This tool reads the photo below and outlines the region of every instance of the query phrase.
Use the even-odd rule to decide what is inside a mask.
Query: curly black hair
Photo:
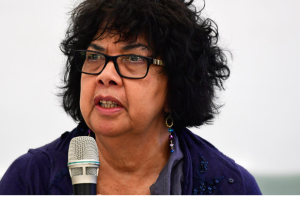
[[[138,36],[142,35],[151,47],[154,56],[159,56],[165,63],[163,72],[168,76],[168,88],[167,101],[174,123],[174,128],[200,126],[206,123],[210,123],[214,117],[219,111],[220,105],[215,102],[217,89],[224,90],[223,83],[229,76],[230,71],[227,65],[227,58],[223,50],[217,46],[218,38],[218,28],[215,22],[210,19],[200,16],[202,11],[198,11],[192,4],[193,0],[186,2],[183,0],[85,0],[76,7],[72,12],[70,25],[66,33],[66,37],[62,42],[60,47],[62,51],[68,58],[66,65],[62,89],[62,105],[65,111],[76,121],[84,122],[79,106],[80,94],[80,83],[81,73],[76,70],[74,59],[74,51],[80,49],[87,49],[88,45],[95,39],[97,33],[101,30],[101,34],[97,37],[103,36],[107,32],[119,35],[119,41],[135,41]]]

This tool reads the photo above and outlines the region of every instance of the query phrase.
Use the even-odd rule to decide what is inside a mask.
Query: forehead
[[[105,51],[110,48],[117,48],[126,51],[137,49],[144,51],[151,52],[151,49],[146,40],[144,36],[132,37],[126,40],[121,34],[111,33],[106,33],[108,32],[102,33],[101,32],[97,34],[97,35],[93,40],[89,46],[89,48],[92,48],[99,51]]]
[[[130,36],[126,35],[126,36],[121,33],[113,31],[105,31],[104,33],[102,29],[99,29],[99,30],[93,39],[92,43],[95,41],[99,41],[108,40],[114,43],[126,44],[131,43],[142,43],[146,45],[148,45],[148,43],[144,35],[141,34],[136,36]]]

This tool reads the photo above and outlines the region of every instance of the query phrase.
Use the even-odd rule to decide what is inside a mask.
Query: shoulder
[[[68,149],[70,141],[74,136],[80,135],[80,125],[72,131],[63,133],[61,137],[41,147],[35,149],[31,149],[25,154],[15,160],[8,169],[2,178],[0,184],[0,194],[37,194],[41,195],[46,194],[63,194],[62,187],[64,190],[64,185],[69,184],[70,180],[67,164]]]
[[[253,195],[262,194],[258,185],[255,179],[246,169],[239,165],[237,165],[241,174],[241,175],[243,179],[243,183],[245,191],[245,194],[249,195]]]
[[[183,129],[179,134],[180,142],[180,146],[184,154],[185,161],[184,166],[186,181],[191,182],[187,179],[192,179],[193,187],[189,186],[189,190],[192,194],[193,189],[198,194],[261,194],[258,186],[254,178],[246,169],[235,163],[235,161],[225,155],[207,141],[196,135],[187,129]]]
[[[10,166],[2,178],[0,184],[0,194],[15,194],[19,195],[30,194],[47,194],[45,188],[47,184],[47,180],[49,180],[49,175],[51,166],[51,162],[48,155],[36,149],[34,150],[30,150],[25,154],[16,159]]]

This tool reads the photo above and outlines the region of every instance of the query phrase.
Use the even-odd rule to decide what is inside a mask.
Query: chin
[[[91,128],[97,137],[97,135],[100,135],[109,137],[113,137],[121,135],[123,132],[124,134],[124,126],[123,126],[118,123],[119,124],[108,122],[102,122],[100,123],[93,123],[91,124]]]

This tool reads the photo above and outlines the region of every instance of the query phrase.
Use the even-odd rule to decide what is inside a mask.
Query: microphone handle
[[[73,187],[73,191],[74,195],[95,195],[97,194],[96,185],[97,184],[87,183],[83,183],[79,184],[74,184]]]

